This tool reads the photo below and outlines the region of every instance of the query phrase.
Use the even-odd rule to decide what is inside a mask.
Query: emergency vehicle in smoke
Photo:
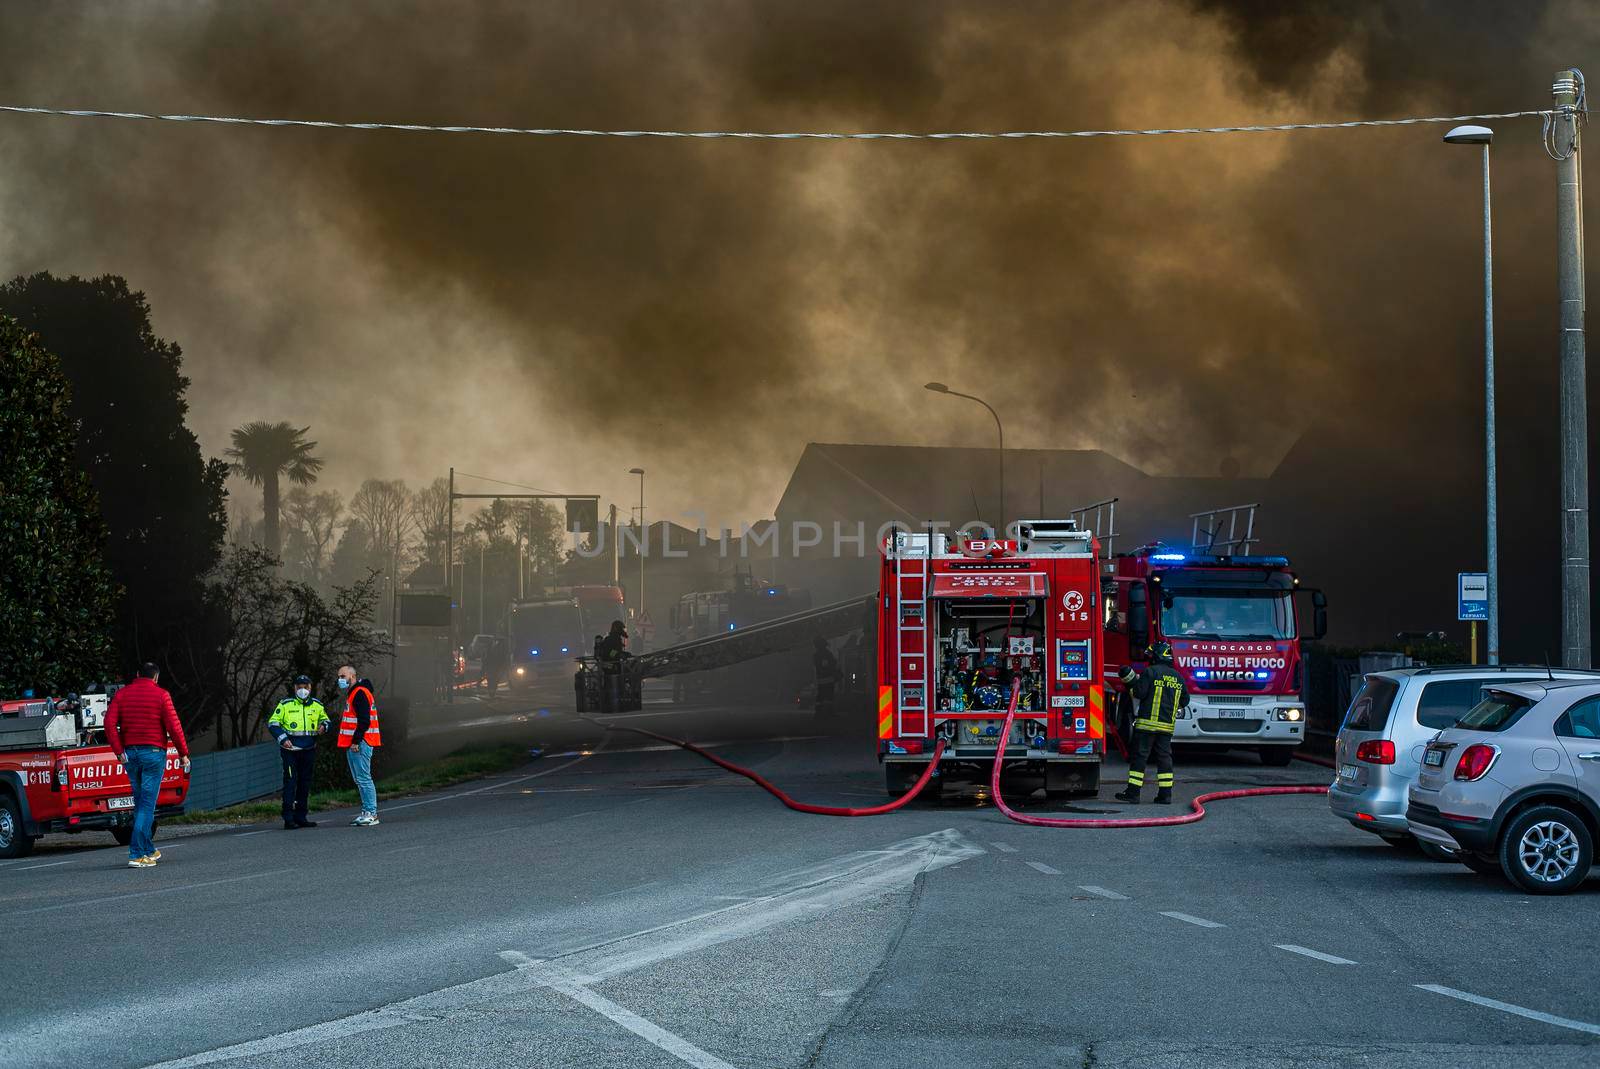
[[[1195,513],[1192,545],[1182,548],[1154,542],[1109,559],[1103,581],[1106,681],[1118,700],[1123,690],[1115,666],[1126,664],[1143,667],[1143,651],[1155,640],[1172,645],[1175,666],[1190,690],[1190,705],[1178,712],[1173,739],[1178,743],[1253,749],[1268,765],[1287,766],[1306,734],[1305,676],[1295,593],[1310,593],[1313,609],[1312,641],[1326,634],[1326,599],[1320,590],[1303,590],[1286,556],[1215,552],[1220,543],[1213,532],[1219,523],[1244,524],[1244,536],[1221,539],[1220,549],[1251,548],[1256,505]]]
[[[937,791],[947,777],[984,779],[1003,745],[1006,774],[1039,780],[1051,796],[1097,793],[1105,744],[1103,667],[1098,542],[1072,520],[1028,520],[1015,524],[1016,539],[963,539],[935,531],[896,530],[883,542],[878,607],[878,745],[889,794],[900,796],[917,781],[941,738],[946,744],[937,774],[925,790]],[[999,739],[1013,682],[1020,684],[1017,718],[1009,739]]]
[[[112,748],[105,743],[103,725],[110,694],[88,694],[60,699],[0,701],[0,858],[18,858],[30,853],[38,836],[49,833],[75,833],[94,830],[109,831],[119,844],[128,845],[132,834],[133,797],[129,781]],[[176,749],[169,747],[157,801],[156,818],[181,814],[190,782]]]

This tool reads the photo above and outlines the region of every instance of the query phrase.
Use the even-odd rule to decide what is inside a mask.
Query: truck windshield
[[[1293,639],[1296,634],[1292,592],[1272,590],[1253,591],[1231,590],[1224,592],[1198,590],[1190,591],[1179,590],[1164,595],[1162,601],[1161,629],[1164,636],[1234,639],[1277,640]]]

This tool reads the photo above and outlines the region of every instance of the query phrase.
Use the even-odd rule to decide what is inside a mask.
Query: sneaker
[[[354,822],[357,826],[366,827],[377,826],[381,822],[375,814],[368,814],[364,813]]]
[[[155,861],[148,857],[128,859],[127,867],[139,869],[145,869],[157,867]]]
[[[155,849],[151,854],[147,855],[148,860],[152,862],[160,862],[162,855],[159,849]]]
[[[349,822],[350,826],[362,826],[368,814],[361,812]]]

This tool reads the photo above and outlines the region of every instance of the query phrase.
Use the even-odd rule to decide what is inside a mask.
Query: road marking
[[[1417,988],[1526,1018],[1560,1027],[1600,1036],[1600,1025],[1563,1018],[1436,984],[1416,984]]]
[[[187,890],[234,883],[288,872],[292,869],[285,868],[223,879],[109,896],[101,898],[63,903],[23,910],[10,910],[4,915],[8,918],[63,909],[73,909],[130,899],[177,892]]]
[[[1283,944],[1276,944],[1275,948],[1336,965],[1355,965],[1359,963],[1352,960],[1328,954],[1297,945]]]
[[[1129,897],[1102,887],[1090,885],[1080,885],[1080,889],[1097,896],[1112,900],[1128,901]]]
[[[1056,876],[1062,875],[1061,871],[1043,863],[1035,861],[1025,861],[1028,866],[1045,875]]]
[[[479,794],[503,788],[558,772],[586,760],[601,751],[597,748],[560,765],[531,774],[504,781],[496,782],[477,789],[446,795],[427,798],[407,803],[383,806],[385,813]]]
[[[76,863],[76,859],[49,863],[29,865],[18,869],[17,871],[28,871]]]
[[[502,951],[499,956],[520,970],[526,969],[537,974],[544,985],[578,1002],[696,1069],[736,1069],[732,1065],[595,992],[555,966],[528,957],[516,951]]]
[[[272,829],[260,829],[258,830],[240,833],[236,833],[233,837],[244,837],[254,835],[262,834]]]
[[[991,845],[997,850],[1003,853],[1017,853],[1017,848],[1009,844],[1000,842],[992,842]]]
[[[1160,915],[1194,925],[1206,928],[1223,928],[1227,925],[1179,912],[1162,911]]]

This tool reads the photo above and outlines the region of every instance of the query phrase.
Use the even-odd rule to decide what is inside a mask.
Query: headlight
[[[1302,720],[1304,715],[1303,710],[1297,707],[1281,707],[1276,710],[1276,717],[1279,721],[1298,722]]]
[[[525,668],[519,665],[516,670],[516,674],[520,676],[525,674]]]

